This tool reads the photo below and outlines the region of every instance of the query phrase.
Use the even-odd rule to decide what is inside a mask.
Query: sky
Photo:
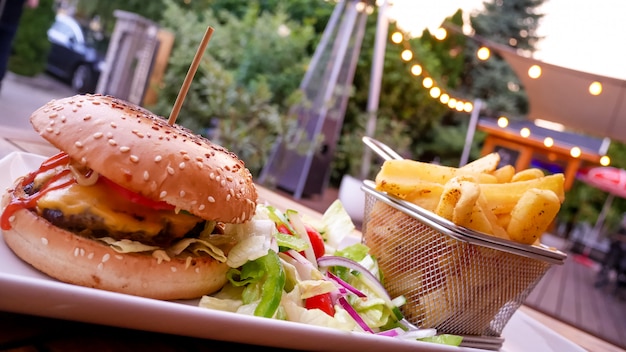
[[[538,12],[545,14],[538,28],[538,35],[544,37],[539,44],[533,58],[552,64],[572,69],[626,80],[626,61],[624,57],[626,50],[626,22],[623,18],[626,8],[626,0],[546,0]],[[398,26],[414,33],[420,33],[425,28],[436,29],[445,18],[453,14],[458,8],[462,8],[468,14],[477,9],[482,9],[484,0],[434,0],[430,1],[408,0],[393,0],[388,14],[397,21]]]

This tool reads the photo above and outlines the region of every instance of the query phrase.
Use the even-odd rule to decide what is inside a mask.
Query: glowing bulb
[[[457,101],[457,103],[455,107],[456,110],[460,112],[461,111],[463,111],[464,107],[464,102],[461,101]]]
[[[450,98],[451,97],[447,94],[445,93],[441,95],[440,98],[439,97],[441,103],[446,104],[449,102]]]
[[[581,156],[581,149],[578,147],[572,147],[570,151],[570,155],[575,158],[577,158]]]
[[[450,100],[449,98],[448,104],[447,104],[449,108],[454,109],[456,106],[457,100],[455,98],[451,98]]]
[[[554,142],[553,138],[550,137],[546,137],[543,142],[546,147],[552,147],[554,144]]]
[[[435,86],[430,89],[430,93],[431,97],[436,98],[438,98],[441,94],[441,89]]]
[[[403,40],[403,34],[399,32],[394,32],[391,37],[392,42],[398,44],[402,42]]]
[[[600,164],[603,166],[609,166],[610,164],[610,157],[606,155],[605,155],[600,158]]]
[[[477,52],[477,56],[480,60],[484,61],[490,58],[490,49],[486,47],[480,47]]]
[[[520,130],[520,135],[525,138],[529,137],[530,135],[530,130],[527,128],[525,127]]]
[[[537,65],[533,65],[529,68],[528,73],[529,77],[535,79],[539,78],[541,76],[542,72],[541,67]]]
[[[425,88],[429,88],[433,87],[434,83],[434,81],[429,77],[425,77],[423,81],[423,85]]]
[[[500,116],[497,121],[497,125],[502,128],[504,128],[508,126],[509,122],[507,117],[503,116]]]
[[[447,32],[445,28],[440,27],[435,31],[435,35],[434,35],[436,39],[440,40],[444,40],[447,36]]]
[[[401,57],[404,61],[408,61],[412,59],[413,55],[413,54],[408,48],[401,53]]]
[[[470,102],[466,102],[465,104],[464,102],[464,107],[463,109],[464,111],[469,113],[470,112],[473,110],[473,104]]]
[[[600,82],[594,81],[594,82],[590,84],[589,89],[590,94],[596,96],[602,93],[602,85]]]
[[[416,76],[417,76],[421,75],[422,71],[422,67],[420,65],[416,64],[411,67],[411,73]]]

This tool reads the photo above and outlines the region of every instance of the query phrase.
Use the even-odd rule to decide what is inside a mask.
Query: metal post
[[[380,93],[386,46],[388,30],[388,20],[386,15],[388,2],[384,0],[382,4],[379,8],[376,31],[370,81],[370,88],[368,94],[368,99],[367,110],[368,118],[365,131],[365,136],[369,137],[373,137],[375,132],[377,118],[376,114],[379,106]],[[365,146],[363,155],[360,176],[361,180],[367,178],[369,173],[371,162],[372,154],[370,149]]]
[[[464,165],[468,163],[469,156],[474,136],[480,113],[483,103],[480,99],[475,99],[474,104],[467,130],[464,148],[462,154],[459,165],[459,167]]]

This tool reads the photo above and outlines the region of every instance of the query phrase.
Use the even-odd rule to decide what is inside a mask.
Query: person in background
[[[0,0],[0,91],[7,68],[8,61],[11,51],[13,40],[17,31],[20,20],[24,7],[26,6],[33,8],[37,7],[39,3],[39,0]]]

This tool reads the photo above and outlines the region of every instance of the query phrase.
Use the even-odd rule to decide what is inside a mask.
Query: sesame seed
[[[167,192],[166,191],[162,191],[159,195],[160,198],[165,198],[167,196]]]
[[[82,157],[81,159],[81,163],[84,165],[87,164],[87,160],[86,157]]]
[[[117,124],[116,126],[115,122],[111,122],[110,125],[112,128],[117,128]]]
[[[52,127],[48,127],[47,126],[46,131],[50,133],[54,131]]]
[[[99,139],[103,137],[103,133],[101,132],[96,132],[96,134],[95,132],[93,136],[94,138],[95,139]]]
[[[212,196],[210,196],[207,198],[210,203],[215,203],[215,198]]]
[[[190,156],[185,154],[184,156],[183,154],[183,159],[187,161],[188,161],[192,158]]]
[[[117,144],[117,142],[115,140],[111,139],[109,139],[108,142],[108,144],[112,146],[116,146]]]
[[[226,182],[225,180],[221,180],[220,183],[220,184],[223,188],[224,186],[225,188]]]
[[[185,162],[181,162],[179,165],[179,167],[181,170],[185,168],[186,165]]]
[[[110,254],[106,253],[107,254],[104,254],[101,261],[103,262],[101,263],[107,262],[110,258]]]
[[[201,211],[206,208],[205,207],[205,206],[206,205],[202,204],[197,208]]]
[[[74,147],[81,148],[83,147],[83,145],[80,141],[76,141],[74,145],[76,146]]]
[[[213,180],[215,179],[215,175],[212,171],[209,175],[209,177],[212,181]]]
[[[66,116],[64,115],[62,115],[60,119],[63,123],[64,122],[66,121]]]
[[[232,182],[233,181],[233,177],[231,176],[226,176],[226,180],[229,182]]]
[[[227,194],[226,199],[226,201],[230,201],[231,197],[231,195],[229,194]]]
[[[149,173],[148,171],[144,171],[143,176],[143,178],[146,182],[149,178]]]
[[[195,272],[199,274],[200,273],[200,269],[201,268],[197,267],[195,268]]]
[[[137,163],[139,161],[139,157],[135,155],[130,155],[130,157],[129,157],[132,162]]]
[[[221,178],[220,174],[219,176],[218,174],[215,178],[216,181],[220,182]]]
[[[89,259],[93,259],[93,258],[95,254],[95,253],[92,252],[88,254],[87,257]]]
[[[160,155],[157,155],[154,160],[154,161],[158,163],[159,162],[163,159],[162,158]]]
[[[119,148],[120,152],[124,153],[130,151],[130,148],[127,146],[123,146]]]
[[[203,167],[203,163],[201,162],[197,162],[196,164],[198,168],[202,169]]]
[[[75,107],[73,107],[72,109],[72,113],[73,111],[74,113],[78,111],[79,110]]]
[[[57,117],[58,115],[56,112],[51,114],[50,113],[49,118],[50,118],[52,119]]]
[[[98,101],[92,101],[92,104],[96,105],[100,105],[101,103]]]
[[[112,139],[113,135],[111,132],[107,132],[106,136],[108,140],[109,139]]]
[[[171,266],[171,270],[172,272],[176,272],[177,270],[177,268],[173,266]]]
[[[184,197],[186,193],[184,192],[186,191],[182,190],[179,192],[179,196],[182,197]]]
[[[99,263],[97,266],[97,270],[101,271],[103,268],[103,263]]]
[[[44,237],[41,237],[41,241],[43,245],[48,245],[48,239]]]
[[[76,248],[75,246],[73,254],[76,257],[78,257],[80,252],[80,250],[77,246]]]
[[[92,116],[88,114],[89,115],[85,115],[83,118],[84,121],[87,121],[91,119],[92,117]]]

